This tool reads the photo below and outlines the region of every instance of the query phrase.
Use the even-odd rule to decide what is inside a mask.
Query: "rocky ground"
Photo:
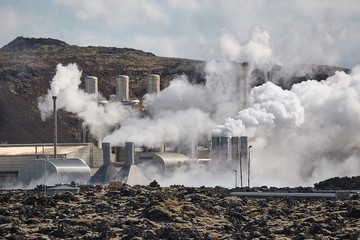
[[[124,185],[110,188],[88,187],[82,187],[79,194],[63,193],[52,196],[46,196],[42,191],[28,190],[4,190],[0,192],[0,239],[6,239],[360,239],[360,199],[357,195],[347,200],[272,198],[243,198],[229,195],[232,190],[218,187],[212,188],[202,187],[198,188],[175,186],[164,188],[154,185],[150,186],[138,186],[132,187]],[[262,187],[254,190],[259,191],[269,191],[275,189]]]

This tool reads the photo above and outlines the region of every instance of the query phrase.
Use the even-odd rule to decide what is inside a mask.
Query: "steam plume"
[[[76,64],[71,64],[64,66],[58,63],[56,74],[52,80],[51,87],[48,91],[47,95],[43,96],[39,100],[38,106],[40,110],[42,119],[44,120],[52,114],[52,96],[57,96],[57,104],[58,108],[76,114],[79,118],[83,120],[85,125],[89,127],[90,133],[98,139],[102,139],[105,134],[109,133],[110,129],[117,125],[125,118],[132,114],[129,109],[125,108],[118,102],[110,102],[104,105],[99,104],[99,100],[103,97],[99,94],[88,94],[79,88],[81,81],[81,73]]]

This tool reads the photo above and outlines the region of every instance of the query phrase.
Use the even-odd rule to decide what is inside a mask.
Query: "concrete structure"
[[[121,181],[127,184],[132,186],[137,185],[147,185],[151,182],[150,181],[143,173],[138,166],[134,165],[134,156],[135,152],[134,145],[132,142],[126,142],[125,145],[125,150],[126,158],[125,165],[120,169],[118,173],[113,180],[116,181]]]
[[[182,165],[190,163],[191,161],[189,157],[183,154],[176,153],[170,152],[144,152],[137,154],[135,158],[135,164],[138,165],[142,165],[146,168],[148,166],[155,167],[161,173],[167,173]]]
[[[147,77],[147,93],[150,94],[158,94],[160,91],[160,76],[155,74],[149,74]]]
[[[72,159],[53,159],[49,160],[45,159],[36,159],[28,161],[25,165],[20,168],[19,173],[19,181],[26,185],[36,182],[40,181],[46,185],[53,185],[61,183],[70,183],[74,181],[78,183],[86,183],[89,181],[91,174],[90,168],[88,166],[83,160],[74,158]]]
[[[125,101],[129,100],[129,77],[125,75],[120,75],[116,77],[116,97],[118,101]]]
[[[96,93],[98,92],[98,78],[94,76],[86,76],[85,79],[85,92],[89,94]]]
[[[116,168],[112,165],[112,163],[110,159],[110,143],[102,143],[103,157],[103,164],[91,178],[89,182],[89,183],[94,185],[99,184],[103,184],[108,183],[114,179],[118,172]]]

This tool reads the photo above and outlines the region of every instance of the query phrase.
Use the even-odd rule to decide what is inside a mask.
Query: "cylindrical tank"
[[[98,78],[94,76],[86,76],[85,79],[85,92],[89,94],[96,93],[98,92]]]
[[[118,75],[116,79],[116,94],[118,101],[125,101],[129,99],[129,77],[125,75]]]
[[[155,74],[149,74],[147,78],[147,93],[150,94],[154,94],[152,93],[158,94],[160,91],[160,76]]]
[[[72,181],[83,183],[85,183],[90,180],[91,175],[91,171],[87,164],[81,159],[72,158],[74,159],[63,159],[65,160],[55,159],[50,160],[42,159],[36,159],[28,161],[19,171],[18,175],[20,182],[26,185],[31,183],[35,184],[39,184],[54,185],[60,183],[69,183]],[[46,171],[46,176],[43,175]]]

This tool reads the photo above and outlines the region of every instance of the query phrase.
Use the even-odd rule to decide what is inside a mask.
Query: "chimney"
[[[238,137],[232,137],[231,140],[231,160],[234,162],[238,162],[240,159],[240,138]]]
[[[125,152],[126,150],[125,155],[126,157],[125,166],[129,166],[134,165],[134,146],[133,142],[126,142],[125,145]]]
[[[134,164],[134,144],[131,142],[126,142],[125,145],[125,152],[126,160],[125,164],[119,171],[114,179],[114,180],[121,181],[131,186],[138,185],[148,185],[150,182],[148,178],[144,175],[139,167]]]
[[[230,151],[230,137],[221,137],[220,142],[220,156],[221,160],[226,161],[230,160],[231,156]]]
[[[112,164],[110,158],[110,143],[102,143],[103,157],[103,163],[102,165],[91,178],[89,182],[91,184],[103,184],[108,183],[113,180],[116,176],[117,174],[117,170]]]
[[[249,84],[249,63],[247,62],[243,62],[242,65],[242,91],[243,89],[242,96],[243,97],[242,104],[242,108],[240,109],[246,109],[248,106],[248,102]]]
[[[110,155],[110,143],[102,143],[103,157],[103,165],[108,166],[111,164]]]
[[[212,137],[211,152],[211,159],[216,161],[220,159],[220,137],[214,136]]]

